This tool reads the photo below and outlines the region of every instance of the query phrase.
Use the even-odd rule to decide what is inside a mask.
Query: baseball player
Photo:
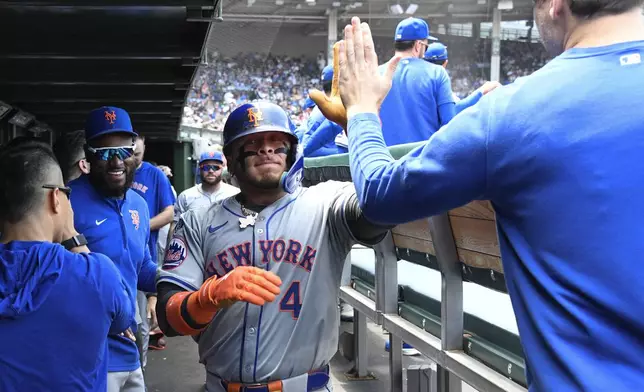
[[[346,28],[341,59],[340,99],[346,106],[352,175],[365,215],[374,221],[396,224],[438,214],[475,200],[490,200],[496,212],[499,241],[508,291],[514,307],[525,356],[529,391],[640,391],[644,383],[644,319],[641,314],[644,304],[644,271],[641,267],[644,232],[644,159],[644,111],[635,104],[644,98],[644,22],[641,1],[578,0],[574,2],[538,0],[534,3],[535,22],[547,50],[557,57],[536,72],[483,97],[476,106],[465,111],[420,146],[396,162],[384,146],[377,114],[378,103],[386,95],[397,59],[393,59],[386,76],[380,76],[369,27],[356,18]]]
[[[303,167],[303,158],[290,121],[285,111],[273,103],[259,101],[240,106],[231,113],[224,126],[224,148],[230,171],[240,183],[240,193],[204,209],[187,211],[178,222],[157,281],[159,322],[167,336],[198,335],[200,358],[207,370],[207,392],[249,391],[284,392],[327,391],[332,389],[329,377],[329,362],[337,350],[339,319],[337,300],[344,261],[354,243],[375,244],[383,238],[388,227],[374,225],[363,218],[352,183],[328,182],[307,189],[300,186]]]
[[[129,115],[125,110],[115,107],[102,107],[92,111],[88,117],[85,128],[86,144],[86,157],[90,164],[90,174],[81,176],[68,184],[72,190],[71,201],[74,212],[74,225],[86,237],[90,250],[107,255],[118,268],[131,295],[132,307],[136,306],[136,289],[154,294],[157,264],[152,261],[148,245],[150,236],[148,207],[144,199],[130,188],[134,176],[135,164],[133,157],[135,149],[134,138],[138,135],[134,132]],[[108,340],[109,356],[101,358],[108,361],[108,392],[143,392],[145,388],[138,347],[134,341],[126,336],[110,336]],[[131,331],[136,333],[140,321],[132,319]]]
[[[430,33],[429,25],[423,20],[416,18],[408,18],[401,21],[396,28],[394,47],[396,55],[401,59],[393,79],[391,90],[382,103],[380,114],[385,142],[388,146],[415,142],[426,140],[443,125],[449,122],[455,116],[455,105],[449,76],[443,67],[433,65],[423,60],[423,56],[427,48],[429,40],[437,40]],[[385,71],[388,65],[384,63],[380,68],[381,73]]]
[[[107,334],[119,334],[127,329],[134,317],[134,306],[118,271],[110,259],[100,253],[91,253],[86,244],[85,238],[75,230],[74,215],[69,201],[70,189],[64,186],[62,173],[50,147],[42,142],[34,140],[0,147],[0,216],[0,221],[5,222],[0,246],[0,391],[36,391],[105,392],[107,380]]]
[[[239,193],[239,189],[231,185],[222,182],[222,174],[225,167],[223,152],[210,149],[202,153],[198,162],[198,167],[202,182],[182,192],[178,197],[175,206],[174,222],[177,223],[181,215],[191,209],[197,209],[201,207],[208,206],[230,196],[233,196]]]
[[[462,100],[453,93],[453,95],[455,102],[455,113],[457,114],[465,109],[474,105],[482,98],[482,96],[501,86],[500,82],[493,82],[489,81],[484,83],[481,87]],[[424,55],[424,60],[447,69],[447,65],[449,61],[448,58],[447,46],[439,42],[434,42],[429,45]]]

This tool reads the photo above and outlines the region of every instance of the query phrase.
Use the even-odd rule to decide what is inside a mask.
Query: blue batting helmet
[[[429,45],[424,55],[424,59],[428,61],[443,61],[448,60],[447,46],[441,43],[436,42]]]
[[[242,137],[252,134],[264,132],[282,132],[292,137],[293,143],[297,143],[297,138],[294,132],[295,127],[288,115],[280,106],[267,101],[257,101],[242,105],[235,109],[228,117],[225,124],[223,134],[223,147],[225,151],[230,145],[234,141]]]
[[[282,177],[280,184],[285,191],[291,193],[295,191],[300,184],[303,170],[303,157],[302,148],[298,143],[298,139],[295,133],[295,126],[284,109],[273,103],[266,101],[256,101],[239,106],[229,115],[224,126],[223,137],[223,149],[226,154],[230,153],[230,145],[236,140],[249,135],[264,132],[281,132],[291,137],[291,149],[288,155],[287,161],[289,165],[289,169]]]

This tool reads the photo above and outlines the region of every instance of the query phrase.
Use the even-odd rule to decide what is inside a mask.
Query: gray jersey
[[[236,195],[240,191],[237,187],[221,182],[218,190],[212,193],[208,193],[203,190],[201,184],[196,185],[182,192],[177,199],[174,210],[174,221],[177,222],[182,214],[189,210],[202,208],[203,207],[208,207],[212,204],[220,201],[228,197]]]
[[[207,278],[214,275],[223,276],[237,266],[252,265],[274,272],[282,279],[281,293],[275,301],[262,307],[240,302],[218,312],[208,327],[199,337],[200,358],[208,371],[227,381],[250,383],[294,377],[325,366],[336,352],[339,323],[337,301],[344,262],[354,243],[358,242],[350,232],[344,216],[344,206],[355,190],[353,184],[330,181],[308,188],[301,188],[267,207],[259,214],[254,224],[241,229],[240,220],[242,216],[240,204],[232,197],[212,206],[207,210],[190,211],[183,215],[177,226],[157,282],[169,282],[189,290],[197,290]]]

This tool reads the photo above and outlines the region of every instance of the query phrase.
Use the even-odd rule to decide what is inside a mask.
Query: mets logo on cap
[[[247,113],[248,119],[252,126],[257,127],[260,125],[260,121],[264,120],[263,119],[263,114],[261,110],[257,108],[253,107],[247,109]]]
[[[117,117],[116,114],[115,110],[110,111],[106,110],[105,109],[104,114],[105,120],[110,123],[109,124],[113,125],[115,122]]]
[[[140,225],[140,221],[139,212],[136,210],[129,210],[129,212],[131,216],[132,222],[136,230],[138,230]]]

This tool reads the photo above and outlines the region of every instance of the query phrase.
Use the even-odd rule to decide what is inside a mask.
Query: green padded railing
[[[349,166],[349,154],[338,154],[329,156],[310,158],[305,158],[304,165],[305,166],[303,178],[303,182],[304,186],[312,186],[321,182],[332,180],[343,181],[351,181],[351,176]],[[413,143],[394,146],[389,148],[390,152],[395,159],[399,159],[410,151],[425,144],[423,141],[417,143]]]

